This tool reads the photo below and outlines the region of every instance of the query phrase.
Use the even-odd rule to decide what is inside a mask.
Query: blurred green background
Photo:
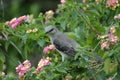
[[[54,10],[58,7],[57,6],[60,2],[60,0],[0,0],[0,22],[3,21],[1,22],[9,20],[15,17],[18,17],[24,15],[30,14],[34,14],[34,17],[39,16],[37,15],[41,12],[45,13],[47,10]]]

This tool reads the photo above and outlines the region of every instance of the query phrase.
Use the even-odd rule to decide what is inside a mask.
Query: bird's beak
[[[48,32],[48,31],[44,33],[46,34],[50,33]]]

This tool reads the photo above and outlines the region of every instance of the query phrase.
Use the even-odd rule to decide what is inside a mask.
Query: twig
[[[22,54],[22,53],[18,47],[11,41],[10,40],[10,44],[14,46],[19,53]],[[6,33],[2,32],[3,35],[6,39],[8,42],[8,39],[5,34]]]

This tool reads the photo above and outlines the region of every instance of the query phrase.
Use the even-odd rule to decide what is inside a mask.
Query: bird
[[[45,33],[49,35],[51,43],[55,46],[56,50],[61,54],[62,58],[62,62],[64,62],[65,58],[71,56],[73,56],[77,53],[76,48],[80,46],[79,45],[76,41],[69,37],[65,35],[60,31],[53,25],[48,25],[50,26],[46,26],[45,29]]]

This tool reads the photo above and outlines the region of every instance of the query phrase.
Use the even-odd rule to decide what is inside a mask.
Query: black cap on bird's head
[[[50,35],[54,35],[58,30],[58,29],[51,25],[52,26],[49,26],[45,27],[45,33]]]

